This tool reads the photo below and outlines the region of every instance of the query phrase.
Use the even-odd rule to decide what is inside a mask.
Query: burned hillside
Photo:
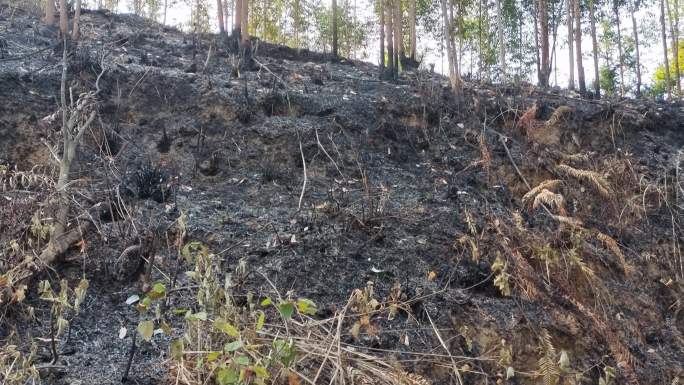
[[[455,98],[445,77],[419,68],[404,71],[397,81],[380,80],[376,65],[255,42],[254,61],[247,69],[221,36],[187,34],[134,16],[84,11],[80,41],[69,48],[67,98],[75,101],[95,89],[96,78],[102,73],[93,108],[96,116],[81,139],[68,183],[71,240],[46,266],[43,259],[58,207],[58,160],[62,155],[60,97],[63,46],[28,12],[2,5],[0,9],[3,55],[0,61],[0,284],[1,295],[0,372],[10,384],[34,376],[49,384],[121,383],[122,376],[133,383],[222,383],[533,384],[676,384],[684,378],[684,230],[684,105],[640,100],[588,100],[571,93],[546,91],[524,84],[493,86],[465,83],[463,97]],[[79,286],[85,279],[88,288],[78,307]],[[62,314],[69,326],[55,338]],[[63,285],[69,306],[57,305]],[[231,314],[210,301],[230,303]],[[238,367],[241,378],[227,381]]]

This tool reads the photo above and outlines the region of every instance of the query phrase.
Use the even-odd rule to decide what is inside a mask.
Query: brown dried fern
[[[561,194],[557,194],[550,191],[544,188],[535,198],[532,206],[535,210],[545,205],[550,208],[555,208],[561,216],[566,216],[565,203],[565,199]]]
[[[523,204],[527,204],[536,197],[536,195],[540,193],[543,189],[549,190],[553,190],[557,188],[563,181],[556,179],[551,180],[545,180],[525,194],[522,199]]]
[[[629,273],[633,271],[633,267],[627,262],[625,257],[618,244],[613,238],[597,230],[595,233],[595,237],[605,245],[618,259],[625,273]]]
[[[582,180],[592,185],[600,195],[610,200],[614,195],[607,180],[597,173],[593,171],[577,169],[564,164],[561,164],[556,167],[560,172],[577,179]]]
[[[546,122],[546,126],[553,126],[557,125],[561,122],[568,120],[574,115],[575,111],[574,109],[568,106],[560,106],[555,109],[551,116]]]

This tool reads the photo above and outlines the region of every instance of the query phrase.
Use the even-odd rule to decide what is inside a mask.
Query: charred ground
[[[62,341],[64,367],[46,373],[47,383],[119,383],[131,338],[118,339],[121,326],[134,331],[138,313],[124,301],[139,292],[140,260],[121,261],[122,251],[150,233],[158,240],[155,252],[159,274],[172,272],[176,263],[174,224],[182,212],[188,217],[188,239],[205,243],[232,269],[243,257],[253,273],[244,284],[258,295],[270,291],[265,275],[280,289],[313,299],[320,306],[318,317],[328,317],[344,306],[351,292],[372,280],[377,297],[389,298],[397,284],[407,308],[391,321],[385,315],[372,320],[378,330],[355,339],[346,331],[344,341],[386,356],[409,371],[419,373],[438,384],[451,382],[451,368],[435,361],[445,354],[429,323],[428,312],[460,366],[466,384],[492,383],[505,378],[507,365],[521,373],[507,382],[529,384],[544,381],[540,361],[551,346],[569,353],[573,370],[584,373],[583,381],[561,375],[563,383],[597,384],[607,365],[616,368],[619,383],[670,384],[683,375],[684,339],[682,230],[684,117],[681,105],[636,101],[591,101],[521,85],[502,87],[467,85],[462,102],[455,100],[443,77],[423,71],[405,71],[397,82],[379,81],[376,66],[257,42],[254,69],[242,71],[228,45],[215,35],[192,36],[131,16],[87,11],[83,16],[83,39],[73,51],[69,72],[74,94],[90,89],[101,66],[106,66],[97,121],[85,136],[73,174],[77,215],[99,204],[111,209],[98,212],[95,231],[41,278],[78,280],[85,274],[92,284],[83,309],[72,325],[68,341]],[[33,214],[40,211],[48,222],[53,171],[51,148],[59,141],[58,99],[62,48],[33,15],[0,5],[0,37],[7,47],[0,62],[0,162],[7,166],[0,205],[0,241],[30,240]],[[32,340],[50,334],[43,320],[48,310],[29,289],[27,301],[4,311],[2,337],[26,350]],[[141,344],[129,377],[139,384],[169,382],[166,338]],[[19,257],[6,251],[0,266],[5,270]],[[178,305],[189,302],[181,290],[174,300]],[[48,344],[41,344],[41,355],[49,361]],[[27,306],[36,308],[33,319],[24,313]]]

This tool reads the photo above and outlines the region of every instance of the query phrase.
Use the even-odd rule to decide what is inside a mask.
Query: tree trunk
[[[166,25],[167,18],[168,2],[170,0],[164,0],[164,5],[163,20],[162,25]]]
[[[61,0],[59,1],[60,7],[60,32],[62,37],[67,37],[68,35],[68,16],[67,1],[65,0]]]
[[[665,76],[666,90],[669,101],[672,97],[671,92],[671,80],[669,63],[668,56],[666,29],[665,18],[665,0],[660,0],[661,14],[660,20],[661,28],[661,33],[663,49],[664,61]]]
[[[478,19],[477,17],[478,23],[478,81],[481,81],[484,70],[483,43],[483,27],[482,22],[483,18],[482,13],[482,6],[483,0],[479,0],[478,3]],[[445,23],[448,19],[445,15],[444,19]],[[448,28],[445,24],[445,31],[448,31]]]
[[[222,0],[216,0],[217,2],[217,13],[219,29],[221,35],[225,35],[225,29],[223,7]]]
[[[670,36],[672,47],[673,66],[674,68],[674,76],[676,87],[677,95],[678,99],[682,97],[682,93],[679,64],[678,51],[678,0],[673,1],[673,6],[671,7],[669,3],[665,0],[666,2],[671,36]]]
[[[395,29],[394,34],[394,45],[395,65],[395,75],[399,76],[398,75],[400,67],[400,61],[404,55],[403,46],[402,17],[400,7],[400,0],[394,0],[393,2],[394,6],[393,11],[394,19],[393,24]]]
[[[54,25],[55,21],[55,5],[54,0],[47,0],[45,18],[45,23],[50,26]]]
[[[580,0],[573,0],[574,4],[575,32],[576,54],[577,66],[579,89],[581,95],[586,95],[586,89],[585,76],[582,57],[582,48],[581,44],[582,40],[581,15]]]
[[[590,0],[589,8],[590,14],[590,24],[591,28],[592,48],[593,53],[594,73],[594,85],[596,97],[598,99],[600,99],[600,87],[599,66],[598,45],[597,41],[595,21],[594,8],[594,0]]]
[[[241,27],[242,13],[242,4],[243,0],[235,0],[234,16],[233,35],[239,42],[242,29]]]
[[[409,55],[411,60],[414,61],[416,60],[417,43],[416,34],[416,0],[410,0],[409,8],[410,42],[410,53]]]
[[[542,71],[540,61],[539,29],[538,18],[539,10],[539,2],[534,0],[534,10],[533,14],[534,34],[535,56],[536,62],[535,60],[538,82],[540,85],[542,82]]]
[[[620,21],[618,0],[614,0],[613,8],[615,16],[616,21],[617,37],[619,61],[620,83],[620,96],[623,97],[625,93],[624,82],[624,63],[622,43]]]
[[[574,90],[575,86],[574,73],[574,67],[573,38],[574,34],[573,29],[573,0],[566,0],[567,4],[566,8],[567,12],[566,22],[567,22],[568,45],[569,59],[569,78],[568,89]]]
[[[632,23],[633,29],[633,34],[635,45],[636,74],[637,80],[635,95],[640,98],[641,94],[641,83],[642,81],[641,76],[640,59],[639,42],[638,31],[638,27],[634,13],[636,12],[633,10],[631,14]]]
[[[443,17],[444,29],[444,35],[445,35],[449,73],[452,90],[457,97],[460,97],[461,91],[461,83],[457,68],[455,53],[455,49],[452,36],[452,19],[447,11],[446,0],[441,0],[441,5]]]
[[[547,0],[539,0],[539,12],[541,56],[541,77],[540,86],[544,87],[548,87],[550,74],[549,51],[549,34]]]
[[[75,8],[75,12],[73,20],[72,33],[72,40],[76,41],[78,40],[80,35],[79,24],[81,12],[81,0],[76,0]]]
[[[338,25],[337,4],[337,0],[332,0],[332,51],[334,57],[338,57]]]
[[[294,31],[295,47],[299,50],[301,46],[300,37],[300,30],[299,32],[301,21],[301,5],[299,0],[295,0],[294,5]]]
[[[501,4],[502,0],[496,0],[497,14],[497,26],[499,49],[499,60],[501,72],[501,81],[505,83],[507,78],[506,57],[506,49],[504,37],[504,19],[502,13],[502,6]]]
[[[380,42],[380,56],[379,58],[380,72],[381,78],[383,74],[385,69],[385,46],[384,42],[385,38],[385,25],[384,4],[384,0],[379,0],[379,7],[380,29],[380,34],[379,38]]]
[[[386,18],[386,24],[385,22],[386,30],[386,37],[388,57],[388,75],[393,78],[395,69],[395,63],[393,35],[393,28],[392,5],[392,0],[385,0],[387,5],[385,14]]]
[[[249,40],[248,24],[249,22],[249,0],[240,0],[242,10],[240,20],[240,31],[241,43],[244,44]]]

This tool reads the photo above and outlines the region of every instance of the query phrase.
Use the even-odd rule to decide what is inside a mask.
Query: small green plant
[[[196,310],[177,309],[176,313],[183,313],[186,323],[186,330],[183,336],[172,341],[170,347],[175,369],[181,382],[190,385],[202,383],[204,379],[211,378],[219,385],[235,384],[240,385],[273,383],[275,378],[291,374],[289,370],[294,363],[297,353],[294,340],[288,334],[288,325],[296,315],[313,315],[318,311],[314,302],[304,298],[280,298],[276,300],[266,297],[258,303],[251,292],[239,296],[245,300],[237,301],[236,282],[245,278],[247,266],[243,259],[232,274],[225,275],[221,267],[221,260],[209,251],[206,246],[198,242],[190,242],[182,248],[181,254],[186,260],[194,264],[194,269],[186,273],[197,285]],[[280,318],[280,328],[266,330],[268,314],[277,315],[273,322]]]

